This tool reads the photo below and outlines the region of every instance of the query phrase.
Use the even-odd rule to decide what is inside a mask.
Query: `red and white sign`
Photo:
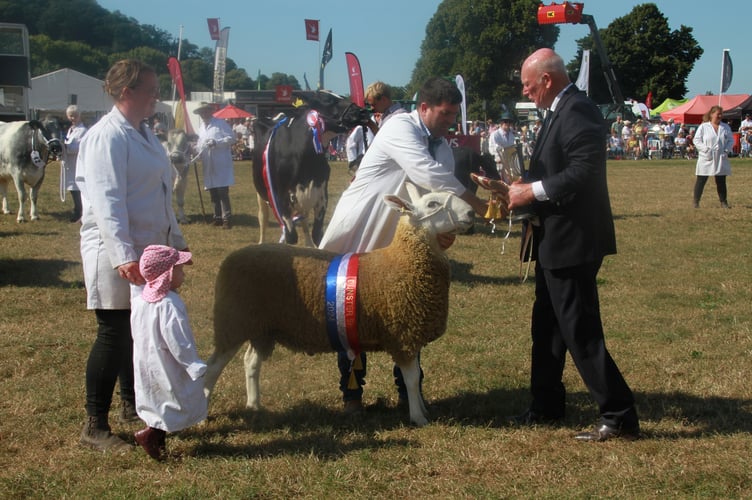
[[[291,85],[279,85],[275,87],[275,100],[280,103],[288,103],[288,104],[292,102],[292,90],[293,90]]]
[[[319,41],[319,20],[305,19],[306,35],[306,40]]]
[[[219,18],[207,18],[207,21],[211,39],[214,40],[219,40],[220,36],[219,23]]]

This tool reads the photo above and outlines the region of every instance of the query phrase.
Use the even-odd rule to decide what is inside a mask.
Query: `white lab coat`
[[[728,124],[721,122],[717,133],[710,122],[704,122],[698,128],[694,136],[693,141],[698,154],[696,169],[696,175],[702,176],[731,175],[731,167],[728,157],[728,153],[732,150],[734,143],[733,134]]]
[[[347,160],[351,162],[357,159],[357,157],[365,153],[366,150],[365,145],[362,126],[356,126],[348,136],[346,142],[346,148]],[[368,147],[373,143],[374,135],[369,128],[366,128],[366,136]]]
[[[143,135],[131,125],[117,108],[114,108],[89,130],[81,141],[77,165],[77,182],[82,192],[83,209],[80,244],[87,294],[87,308],[92,309],[130,309],[129,283],[118,275],[116,268],[123,264],[138,260],[145,247],[151,244],[161,244],[184,250],[187,246],[172,209],[172,168],[164,148],[151,130],[142,125]]]
[[[193,333],[190,326],[185,304],[177,293],[171,291],[160,301],[153,303],[146,302],[141,296],[142,287],[133,286],[131,325],[133,340],[133,356],[136,409],[139,416],[148,426],[171,432],[175,432],[199,423],[207,417],[207,402],[204,392],[203,376],[208,366],[199,358]]]
[[[212,118],[208,124],[202,121],[199,128],[197,146],[201,154],[201,158],[203,166],[203,176],[205,189],[230,186],[234,185],[234,169],[232,157],[232,146],[235,141],[235,135],[227,122],[217,118]],[[215,143],[214,147],[207,147],[208,140],[213,140]]]
[[[466,190],[454,175],[454,158],[450,147],[444,139],[436,151],[436,161],[430,156],[428,146],[428,136],[421,124],[417,112],[393,114],[376,135],[361,163],[355,179],[343,193],[337,205],[320,244],[321,248],[341,253],[350,252],[363,252],[388,246],[393,238],[400,215],[383,203],[383,194],[396,194],[404,198],[409,198],[404,183],[408,180],[426,190],[445,190],[461,196]]]
[[[61,184],[64,190],[71,191],[78,191],[79,189],[76,183],[76,165],[80,142],[87,130],[84,124],[79,122],[76,126],[71,126],[68,130],[64,141],[65,147],[65,153],[63,158],[61,171],[63,176]]]

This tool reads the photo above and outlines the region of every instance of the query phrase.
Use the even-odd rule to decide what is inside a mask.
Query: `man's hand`
[[[141,274],[139,268],[139,262],[133,261],[118,266],[117,270],[120,277],[134,284],[138,285],[142,285],[146,283],[146,281]]]
[[[536,200],[532,190],[532,185],[518,180],[514,182],[509,186],[508,199],[508,209],[512,210],[519,207],[530,205]]]

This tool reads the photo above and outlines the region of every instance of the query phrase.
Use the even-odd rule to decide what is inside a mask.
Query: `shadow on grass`
[[[450,259],[451,273],[451,281],[470,285],[491,284],[501,285],[512,284],[520,284],[520,278],[516,276],[484,276],[471,273],[474,266],[472,263],[459,262]]]
[[[0,286],[39,287],[64,288],[76,287],[80,288],[84,286],[82,281],[71,282],[60,279],[60,275],[66,270],[72,267],[77,267],[81,263],[63,260],[41,259],[0,259]]]
[[[183,432],[198,437],[220,437],[220,443],[204,442],[195,447],[192,454],[208,456],[243,456],[250,457],[310,454],[326,460],[335,460],[353,451],[382,449],[414,446],[413,440],[404,438],[384,438],[383,432],[410,426],[408,410],[379,400],[365,407],[363,414],[352,416],[311,401],[304,401],[287,410],[280,412],[237,409],[223,415],[211,415],[208,427],[195,427]],[[738,398],[704,397],[680,393],[662,394],[657,393],[647,394],[637,393],[636,398],[645,439],[692,439],[710,436],[752,432],[752,400]],[[447,426],[509,429],[508,416],[522,413],[529,403],[528,389],[496,389],[483,393],[463,393],[447,398],[430,401],[427,405],[432,423]],[[594,425],[598,417],[594,403],[586,391],[568,394],[567,416],[558,427],[576,432]],[[268,433],[281,432],[290,436],[252,445],[235,445],[226,441],[239,432]],[[671,427],[681,430],[662,431],[651,428],[661,421],[676,422]]]

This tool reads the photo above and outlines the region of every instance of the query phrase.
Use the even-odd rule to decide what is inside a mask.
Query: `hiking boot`
[[[132,445],[112,434],[105,417],[89,416],[83,428],[80,438],[80,444],[86,447],[99,451],[110,451],[116,453],[124,453],[132,449]]]
[[[137,422],[140,421],[136,410],[135,403],[126,400],[122,400],[121,408],[120,410],[119,421],[124,424]]]
[[[148,455],[154,459],[159,461],[163,460],[166,453],[166,448],[165,444],[166,432],[160,429],[151,427],[147,427],[139,431],[134,434],[136,442],[141,445]]]
[[[364,410],[361,399],[356,399],[354,400],[349,400],[344,402],[344,408],[343,413],[346,415],[358,415],[363,413]]]

